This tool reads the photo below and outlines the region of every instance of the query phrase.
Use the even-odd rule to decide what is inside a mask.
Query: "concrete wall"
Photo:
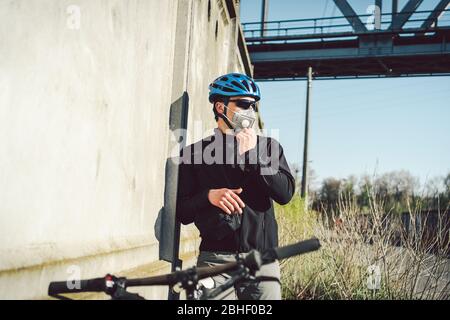
[[[107,0],[0,0],[0,163],[0,298],[44,298],[50,281],[67,279],[73,265],[83,278],[97,276],[147,265],[147,273],[160,273],[168,271],[169,264],[158,262],[158,242],[153,231],[156,218],[163,203],[165,161],[169,151],[168,115],[170,106],[186,89],[190,98],[188,140],[195,141],[215,126],[210,105],[207,100],[207,84],[218,75],[232,71],[251,72],[248,57],[237,45],[239,24],[229,11],[225,0],[211,0],[211,12],[208,20],[208,0]],[[182,254],[191,258],[199,243],[193,227],[183,228]],[[149,298],[166,298],[165,288],[146,291]],[[195,134],[195,124],[202,129]]]

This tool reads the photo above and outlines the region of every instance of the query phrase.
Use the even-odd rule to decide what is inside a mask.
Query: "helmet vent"
[[[246,87],[247,91],[250,91],[250,89],[247,81],[242,81],[242,84]]]
[[[222,87],[222,90],[225,92],[235,92],[237,91],[231,88],[226,87]]]
[[[232,81],[231,83],[236,86],[240,88],[245,90],[246,88],[240,83],[236,81]]]

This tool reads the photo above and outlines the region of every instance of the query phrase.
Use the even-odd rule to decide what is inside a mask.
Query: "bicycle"
[[[293,244],[267,250],[263,253],[253,250],[244,258],[237,256],[236,261],[212,267],[194,267],[184,270],[180,270],[167,274],[144,278],[128,279],[125,277],[119,277],[109,274],[102,278],[96,278],[80,281],[77,287],[71,288],[66,281],[50,282],[48,290],[48,295],[59,299],[70,300],[70,298],[60,295],[66,293],[97,292],[103,292],[110,296],[112,300],[145,300],[145,298],[135,293],[131,293],[126,290],[130,287],[166,285],[173,288],[176,285],[185,290],[187,300],[206,300],[215,298],[221,293],[232,287],[236,283],[240,281],[280,281],[276,278],[266,277],[256,277],[255,273],[265,264],[314,251],[319,249],[321,245],[317,237]],[[219,286],[211,289],[207,288],[198,281],[226,272],[230,273],[230,277],[226,282]]]

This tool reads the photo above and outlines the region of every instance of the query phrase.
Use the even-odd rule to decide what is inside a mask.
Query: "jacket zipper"
[[[235,236],[235,240],[236,238],[236,233],[238,233],[237,238],[236,250],[235,251],[237,255],[241,250],[240,251],[241,242],[242,224],[242,217],[240,217],[240,226],[235,232],[234,230]],[[227,176],[227,173],[225,169],[224,171],[224,175],[226,184],[228,189],[233,189],[229,180]]]
[[[267,249],[265,247],[265,239],[266,235],[265,232],[266,234],[265,229],[265,215],[266,215],[264,212],[263,216],[263,220],[262,224],[263,230],[263,250]]]

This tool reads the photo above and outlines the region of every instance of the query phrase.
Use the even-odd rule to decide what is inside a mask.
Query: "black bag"
[[[217,241],[222,239],[226,237],[240,228],[241,224],[241,214],[225,214],[222,210],[218,208],[214,208],[214,210],[208,210],[196,216],[194,222],[200,232],[201,237],[205,239],[209,239]]]

